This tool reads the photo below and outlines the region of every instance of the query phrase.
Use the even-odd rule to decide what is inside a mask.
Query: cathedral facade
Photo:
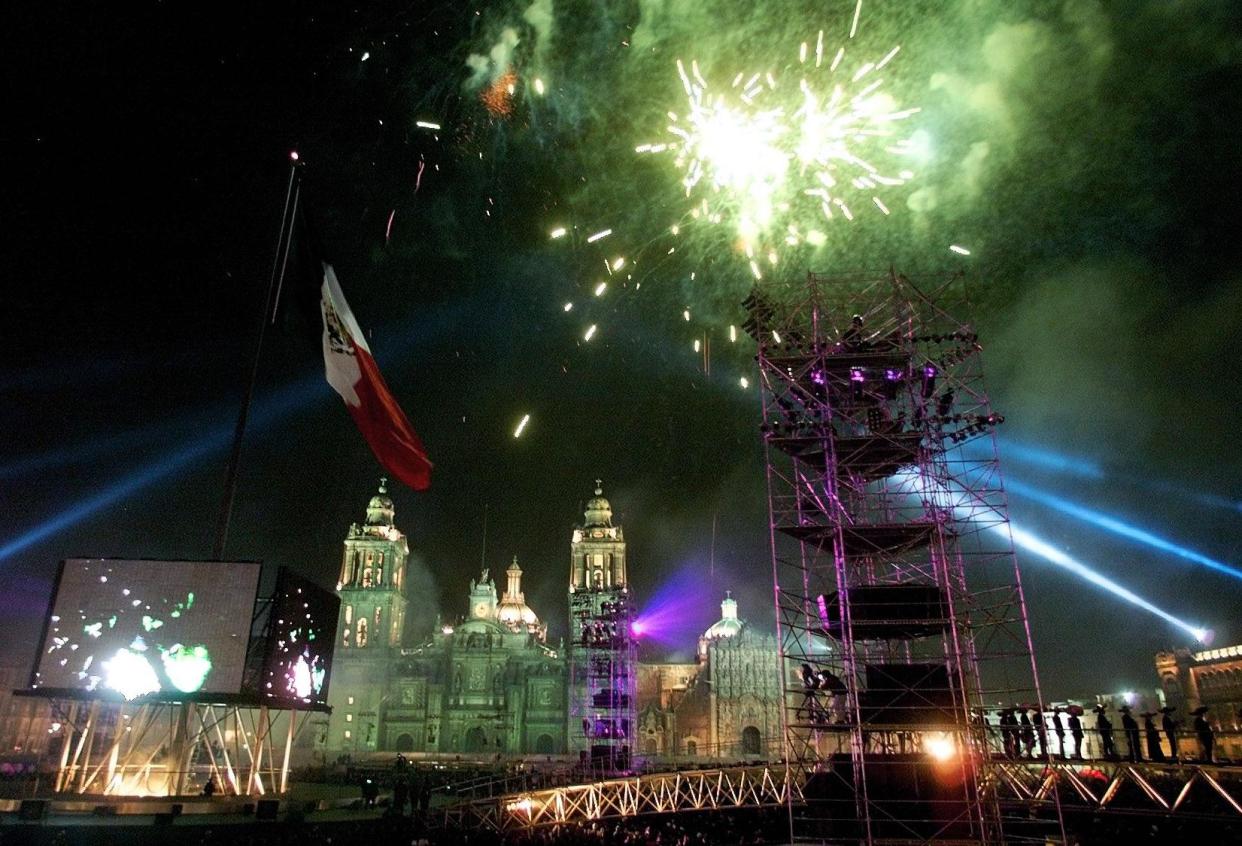
[[[393,506],[382,484],[367,506],[365,523],[351,526],[344,542],[338,590],[341,606],[329,694],[332,715],[317,736],[325,759],[401,753],[411,757],[457,757],[490,760],[532,756],[596,756],[603,750],[613,762],[631,757],[756,758],[779,753],[781,684],[774,636],[754,630],[738,617],[736,600],[725,597],[721,618],[700,637],[695,663],[635,663],[630,627],[635,602],[628,586],[625,537],[598,485],[570,539],[568,648],[547,643],[547,625],[525,601],[522,569],[515,558],[505,572],[503,592],[487,569],[469,582],[462,617],[440,623],[421,646],[403,647],[407,601],[405,576],[408,542],[395,524]],[[597,679],[589,668],[608,660],[609,673]]]

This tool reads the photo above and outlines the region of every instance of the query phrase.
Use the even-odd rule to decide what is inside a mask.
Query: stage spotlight
[[[943,762],[950,760],[956,755],[956,746],[951,736],[943,734],[929,734],[924,737],[924,751],[936,761]]]
[[[928,399],[934,394],[937,379],[938,371],[935,365],[929,364],[924,366],[922,372],[923,378],[921,395],[924,399]]]

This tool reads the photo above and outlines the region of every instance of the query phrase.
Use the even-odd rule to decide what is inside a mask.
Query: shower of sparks
[[[612,229],[605,229],[593,234],[587,238],[587,243],[593,243],[612,234]]]
[[[433,130],[441,130],[441,125],[437,123],[426,121],[416,121],[416,127]]]
[[[584,336],[584,341],[588,342],[593,338],[596,333],[597,329],[597,325],[593,324],[588,327]]]
[[[567,231],[565,227],[557,227],[550,232],[550,239],[557,239],[561,238],[565,236]]]
[[[967,256],[971,255],[970,250],[961,246],[957,245],[950,245],[949,250],[960,255]]]
[[[530,420],[530,415],[527,414],[522,417],[515,430],[513,435],[515,439],[520,437]]]
[[[876,61],[851,61],[844,47],[829,47],[832,63],[825,62],[825,35],[821,31],[815,40],[813,65],[808,41],[798,46],[797,85],[768,73],[736,73],[728,87],[711,87],[697,63],[677,60],[677,70],[689,102],[681,113],[669,111],[669,142],[644,144],[636,148],[640,153],[671,152],[694,218],[735,228],[737,247],[749,258],[766,254],[772,264],[776,246],[821,245],[826,239],[816,224],[839,219],[853,221],[865,205],[873,205],[881,216],[891,213],[881,193],[886,189],[903,185],[915,176],[907,161],[917,150],[901,123],[921,110],[901,107],[884,89],[883,69],[889,68],[901,48],[897,45]],[[855,6],[850,38],[857,32],[861,1]],[[756,261],[750,265],[755,279],[761,278]]]

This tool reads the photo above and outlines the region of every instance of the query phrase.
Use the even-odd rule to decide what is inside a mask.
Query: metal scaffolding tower
[[[625,587],[579,589],[570,596],[572,635],[569,655],[570,673],[569,686],[571,739],[581,738],[570,746],[582,752],[592,768],[606,774],[629,770],[633,760],[633,737],[636,730],[636,646],[632,630],[634,618],[633,604]]]
[[[758,343],[777,619],[785,690],[784,717],[787,766],[805,801],[790,810],[794,841],[845,843],[1014,842],[1062,837],[1059,812],[1032,818],[1001,801],[994,769],[1004,756],[983,711],[998,704],[1041,703],[1027,619],[992,434],[1004,418],[994,411],[983,388],[979,338],[971,327],[952,318],[938,304],[959,290],[959,277],[913,281],[894,272],[831,279],[810,274],[806,286],[784,292],[755,290],[745,302],[748,332]]]

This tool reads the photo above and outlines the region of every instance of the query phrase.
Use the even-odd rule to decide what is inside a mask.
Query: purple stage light
[[[892,382],[899,381],[901,377],[901,370],[890,368],[885,368],[885,376],[886,380]]]
[[[642,619],[637,619],[631,623],[630,630],[631,628],[631,634],[636,637],[640,637],[646,632],[646,625]]]
[[[812,382],[818,385],[824,385],[826,381],[825,373],[821,370],[813,370],[811,373],[811,378]]]
[[[853,382],[861,382],[865,381],[864,371],[860,368],[851,368],[850,373],[850,380]]]
[[[934,378],[938,375],[937,368],[933,365],[926,365],[923,369],[923,375],[929,379]]]

